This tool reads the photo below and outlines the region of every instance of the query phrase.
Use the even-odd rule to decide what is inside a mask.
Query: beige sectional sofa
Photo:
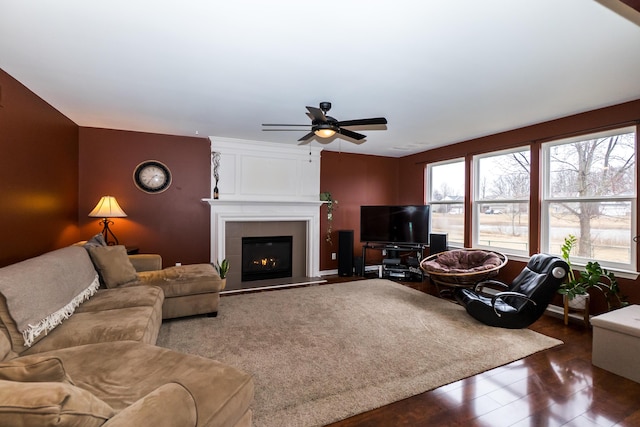
[[[122,276],[121,272],[97,271],[87,249],[81,246],[70,246],[0,269],[0,425],[5,426],[181,426],[250,426],[254,385],[250,374],[213,360],[154,346],[162,321],[166,289],[170,289],[171,275],[155,274],[165,282],[165,288],[127,281],[119,286],[106,288],[104,282]],[[104,262],[97,270],[108,267]]]
[[[106,246],[103,240],[99,234],[85,244],[100,275],[101,282],[107,288],[118,288],[145,285],[160,287],[163,291],[165,299],[162,309],[162,318],[166,319],[201,314],[207,314],[216,317],[220,298],[219,292],[224,288],[225,281],[220,278],[211,264],[198,264],[170,267],[162,269],[162,260],[159,254],[147,254],[127,256],[124,246]]]

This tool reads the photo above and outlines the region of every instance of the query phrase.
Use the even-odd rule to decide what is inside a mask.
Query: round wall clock
[[[147,193],[153,194],[165,191],[171,185],[171,173],[168,167],[164,164],[155,160],[149,160],[141,163],[135,168],[133,176],[135,185],[141,190]]]

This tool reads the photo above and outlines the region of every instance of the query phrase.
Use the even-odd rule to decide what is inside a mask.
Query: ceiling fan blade
[[[309,124],[262,124],[262,126],[309,126]]]
[[[324,113],[321,109],[314,107],[307,106],[306,108],[307,108],[314,121],[324,122],[323,123],[327,122],[327,119]]]
[[[382,117],[377,117],[379,118],[359,119],[354,120],[338,121],[337,124],[339,126],[350,126],[373,125],[382,125],[387,124],[386,118]]]
[[[262,129],[262,131],[270,131],[279,132],[286,131],[299,132],[305,129]]]
[[[312,131],[305,135],[297,141],[306,141],[310,139],[314,136],[315,136],[315,133]]]
[[[358,140],[358,141],[364,139],[366,136],[362,134],[351,131],[347,129],[340,128],[338,132],[342,135],[346,136],[353,139]]]

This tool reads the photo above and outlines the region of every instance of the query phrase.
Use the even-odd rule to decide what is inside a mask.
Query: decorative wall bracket
[[[221,156],[219,152],[212,151],[211,154],[212,173],[215,181],[213,192],[213,199],[219,199],[219,193],[218,184],[220,176],[219,177],[220,159]]]
[[[331,236],[332,229],[333,211],[338,206],[338,201],[333,199],[330,192],[321,192],[320,195],[320,200],[327,203],[327,219],[328,223],[327,234],[325,240],[332,245],[333,244]]]

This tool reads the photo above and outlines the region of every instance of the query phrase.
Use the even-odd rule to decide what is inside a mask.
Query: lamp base
[[[105,242],[110,246],[119,245],[119,242],[117,238],[114,233],[110,230],[109,225],[115,224],[113,222],[107,218],[103,218],[100,222],[103,226],[103,228],[102,232]],[[109,234],[112,238],[112,240],[110,240]]]

